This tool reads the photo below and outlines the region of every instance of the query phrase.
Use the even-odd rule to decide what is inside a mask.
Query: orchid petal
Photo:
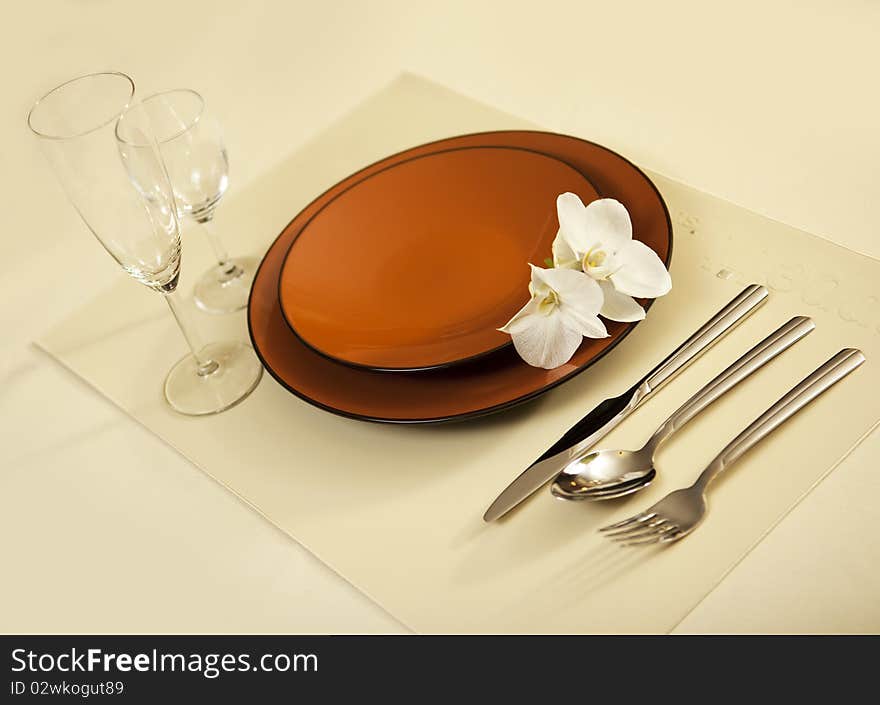
[[[533,264],[529,263],[531,277],[530,275],[529,292],[534,297],[543,297],[550,293],[551,289],[541,276],[541,272],[547,271]]]
[[[595,315],[586,314],[578,308],[562,304],[559,308],[557,314],[562,320],[565,326],[570,329],[577,331],[580,335],[595,339],[608,337],[608,332],[603,322]]]
[[[586,227],[587,239],[590,247],[599,246],[605,251],[615,252],[632,240],[632,223],[628,212],[625,206],[617,200],[610,198],[596,200],[587,205],[582,216],[582,221]]]
[[[606,279],[619,268],[617,254],[611,251],[600,250],[596,253],[592,253],[584,259],[581,263],[584,272],[597,281],[601,281]],[[596,256],[601,253],[601,260]]]
[[[602,305],[602,294],[597,282],[582,272],[570,269],[558,268],[544,269],[533,267],[532,272],[532,280],[535,287],[543,287],[551,289],[557,293],[562,304],[574,306],[591,315],[597,314]]]
[[[530,365],[547,369],[553,369],[569,361],[584,338],[580,333],[565,326],[562,317],[554,314],[548,315],[536,313],[525,316],[518,321],[511,335],[514,346],[521,358]]]
[[[642,242],[633,239],[618,251],[617,257],[619,268],[610,278],[618,292],[639,298],[654,298],[670,292],[672,284],[670,275],[665,266],[655,252]]]
[[[580,197],[573,193],[567,192],[557,196],[557,212],[561,235],[578,260],[591,248],[591,238],[587,228],[584,205]]]
[[[611,321],[630,322],[643,320],[646,314],[643,308],[631,297],[616,290],[614,286],[610,281],[605,280],[599,282],[604,298],[600,314]]]
[[[559,305],[552,315],[560,316],[564,324],[569,328],[591,338],[600,338],[607,337],[607,330],[597,316],[602,304],[603,298],[601,288],[597,282],[582,272],[569,269],[547,269],[534,272],[534,276],[558,294]]]
[[[561,268],[580,269],[581,265],[577,255],[568,243],[563,235],[561,228],[560,228],[552,245],[552,256],[554,267]]]
[[[523,319],[538,312],[539,304],[539,298],[533,297],[502,327],[498,329],[501,332],[512,334],[514,330],[518,330],[522,323]]]

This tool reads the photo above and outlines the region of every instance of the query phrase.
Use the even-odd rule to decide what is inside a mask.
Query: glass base
[[[196,416],[218,413],[235,405],[249,395],[257,385],[263,373],[263,368],[253,349],[244,343],[232,342],[219,342],[206,345],[199,354],[203,360],[214,361],[207,372],[199,375],[199,365],[192,354],[186,356],[175,365],[167,376],[164,390],[166,399],[173,409],[183,414]]]
[[[195,285],[194,300],[198,307],[204,311],[215,314],[231,313],[247,306],[251,285],[260,260],[253,257],[240,257],[231,259],[222,265],[216,265],[206,272]]]

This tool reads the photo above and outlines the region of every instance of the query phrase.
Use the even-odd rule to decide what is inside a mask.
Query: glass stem
[[[212,374],[219,368],[219,363],[202,355],[204,345],[192,321],[186,305],[180,298],[178,292],[165,293],[165,298],[197,364],[197,374],[202,377]]]
[[[230,261],[229,255],[224,246],[213,225],[213,220],[211,216],[206,219],[199,222],[204,228],[219,265],[220,271],[220,275],[219,280],[221,284],[225,284],[244,273],[234,262]]]

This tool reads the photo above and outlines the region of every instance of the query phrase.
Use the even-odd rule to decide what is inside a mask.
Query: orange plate
[[[522,305],[530,278],[527,262],[543,266],[558,228],[555,204],[558,193],[576,192],[586,204],[599,196],[583,174],[556,158],[522,148],[478,146],[461,147],[412,156],[355,179],[310,219],[290,247],[279,280],[281,311],[295,333],[310,347],[336,361],[380,371],[412,371],[433,369],[471,360],[511,344],[509,336],[498,331]]]
[[[534,368],[521,361],[511,346],[473,362],[427,372],[386,374],[335,363],[302,343],[284,321],[279,300],[279,279],[285,255],[308,221],[328,203],[355,183],[394,164],[419,156],[461,147],[511,147],[534,150],[566,162],[586,176],[600,194],[620,200],[629,210],[634,225],[634,236],[650,246],[668,266],[672,247],[672,229],[666,206],[653,184],[636,166],[604,147],[574,137],[534,131],[504,131],[461,136],[423,145],[392,156],[363,169],[326,191],[298,214],[271,245],[253,282],[248,312],[249,331],[255,349],[271,375],[294,394],[316,406],[340,415],[367,420],[396,423],[426,423],[476,417],[504,409],[534,398],[579,373],[617,345],[636,324],[606,322],[610,337],[597,340],[586,339],[569,362],[553,371]],[[525,302],[529,293],[523,290],[521,303]]]

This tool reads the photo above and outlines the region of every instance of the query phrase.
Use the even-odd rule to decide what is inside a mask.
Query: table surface
[[[413,71],[551,129],[583,135],[625,153],[638,163],[872,256],[880,257],[873,211],[880,137],[880,101],[873,87],[879,56],[880,5],[859,0],[761,3],[749,0],[724,8],[697,2],[545,2],[537,5],[500,2],[174,2],[158,0],[137,14],[122,3],[63,1],[50,7],[24,3],[6,26],[0,49],[7,70],[2,125],[3,259],[0,283],[0,358],[0,540],[6,567],[0,589],[0,632],[405,632],[403,626],[249,508],[31,344],[34,338],[123,275],[111,265],[69,206],[24,126],[28,107],[41,92],[74,75],[113,67],[134,75],[140,95],[183,85],[202,91],[225,126],[234,190],[265,170],[402,71]],[[774,529],[676,628],[676,632],[875,632],[880,630],[880,536],[871,526],[880,478],[874,470],[880,455],[880,434],[874,433]],[[3,503],[27,506],[31,522],[11,524]]]

